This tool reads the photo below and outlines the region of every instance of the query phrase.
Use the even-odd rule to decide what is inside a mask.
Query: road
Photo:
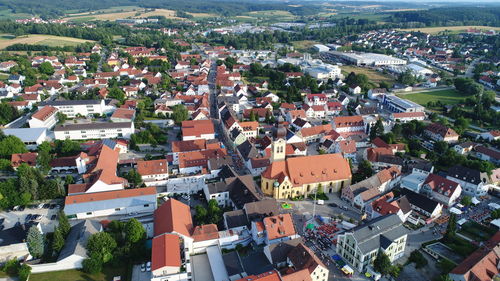
[[[8,128],[20,128],[24,126],[27,123],[31,116],[31,113],[29,113],[24,115],[10,123],[5,126]]]
[[[479,57],[471,62],[468,66],[464,75],[465,77],[472,78],[474,74],[473,69],[474,71],[475,65],[484,57]]]

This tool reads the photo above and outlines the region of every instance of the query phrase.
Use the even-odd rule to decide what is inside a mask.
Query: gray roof
[[[388,243],[398,239],[407,234],[407,230],[403,227],[401,219],[395,214],[389,214],[391,215],[382,216],[370,221],[366,224],[355,227],[350,231],[356,240],[358,245],[357,245],[361,252],[365,254],[377,249],[386,247]]]
[[[244,206],[244,208],[248,218],[250,221],[263,219],[265,217],[277,215],[279,214],[280,208],[279,203],[274,199],[270,198],[259,201],[247,203]]]
[[[244,278],[244,270],[239,256],[237,251],[233,251],[222,255],[225,267],[230,277],[235,275],[239,275]]]
[[[225,166],[233,164],[233,161],[231,156],[227,155],[228,156],[213,158],[211,158],[208,160],[210,169],[213,170],[218,170]]]
[[[142,195],[138,196],[121,198],[106,200],[92,201],[77,203],[65,204],[64,211],[66,215],[73,215],[81,213],[92,212],[102,210],[106,210],[118,208],[124,208],[143,205],[148,204],[156,204],[156,194],[149,195]]]
[[[79,105],[97,105],[101,103],[101,100],[55,100],[53,101],[49,101],[41,103],[41,106],[49,105],[52,106],[60,106]]]
[[[41,128],[21,128],[3,129],[4,134],[7,135],[12,135],[17,137],[22,140],[20,141],[27,142],[33,142],[37,141],[40,137],[42,135],[47,133],[47,128]]]
[[[257,157],[259,155],[258,151],[252,143],[249,142],[251,141],[246,140],[246,141],[239,145],[237,148],[244,159],[246,161],[247,161],[251,158]]]
[[[300,243],[302,242],[302,238],[296,238],[294,239],[285,241],[278,243],[272,244],[268,246],[272,261],[273,264],[276,265],[280,263],[283,263],[287,261],[288,254]]]
[[[229,211],[224,213],[224,217],[226,224],[227,228],[232,228],[244,226],[248,226],[249,224],[247,217],[244,210],[242,209],[238,209],[240,210]]]
[[[93,130],[105,129],[116,128],[131,128],[131,123],[133,122],[105,122],[101,123],[97,123],[75,124],[70,124],[60,125],[55,127],[54,131],[66,131]]]
[[[99,222],[90,220],[85,220],[74,225],[71,229],[66,239],[65,244],[59,255],[58,261],[62,260],[72,255],[77,255],[83,257],[87,257],[86,250],[86,245],[88,240],[91,235],[97,233],[101,231],[102,227]]]
[[[214,182],[207,184],[208,189],[210,194],[215,194],[229,191],[229,186],[223,181],[217,181],[219,182]]]

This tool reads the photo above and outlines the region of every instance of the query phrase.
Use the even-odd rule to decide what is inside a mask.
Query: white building
[[[54,107],[50,106],[45,106],[32,115],[32,117],[29,121],[29,124],[30,128],[39,128],[43,127],[51,129],[51,128],[55,126],[58,120],[57,119],[57,115],[58,109]]]
[[[16,128],[14,129],[3,129],[4,135],[12,135],[17,137],[25,144],[27,149],[31,150],[35,150],[41,143],[49,139],[47,135],[47,128]]]
[[[139,161],[137,163],[137,168],[136,166],[137,171],[141,176],[142,180],[146,186],[153,186],[166,185],[169,176],[168,171],[168,163],[166,159],[157,159],[159,160]]]
[[[68,124],[64,125],[56,126],[54,130],[55,139],[60,140],[69,139],[73,140],[96,139],[121,138],[129,139],[134,132],[134,122],[119,122],[117,123],[98,123],[76,124]]]
[[[59,101],[49,101],[41,104],[41,106],[52,106],[58,109],[62,113],[66,115],[71,118],[75,117],[76,115],[87,116],[97,114],[102,115],[105,111],[105,104],[104,100],[61,100]]]

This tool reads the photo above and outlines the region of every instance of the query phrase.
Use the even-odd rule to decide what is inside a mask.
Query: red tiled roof
[[[96,201],[100,201],[116,199],[124,198],[141,196],[146,195],[151,195],[156,194],[156,187],[145,187],[147,188],[129,189],[101,192],[90,193],[86,194],[68,195],[65,200],[65,205],[82,203]]]
[[[193,231],[193,232],[192,236],[195,242],[211,240],[218,239],[219,237],[217,225],[213,224],[208,224],[206,225],[196,226]]]
[[[168,174],[168,164],[166,159],[158,159],[160,160],[139,161],[138,160],[136,168],[138,173],[142,176],[151,175],[164,174]]]
[[[215,133],[214,126],[211,120],[190,120],[188,121],[183,121],[182,124],[182,135],[185,136],[200,136],[203,134],[213,134]]]
[[[115,110],[111,117],[112,118],[128,119],[132,120],[134,118],[136,111],[133,109],[132,109],[119,108]]]
[[[42,121],[44,121],[57,112],[58,110],[57,108],[50,106],[44,106],[44,107],[40,109],[35,113],[34,113],[32,117]]]
[[[274,216],[264,218],[263,222],[265,226],[266,231],[268,240],[272,240],[285,237],[291,236],[296,234],[296,233],[292,218],[290,214],[284,214],[280,215]]]
[[[157,236],[166,233],[177,233],[186,236],[190,237],[193,229],[193,224],[190,210],[189,206],[182,203],[174,199],[170,198],[169,200],[165,202],[159,207],[155,210],[154,215],[154,235]]]
[[[181,267],[180,242],[179,236],[172,234],[164,234],[153,238],[152,243],[152,252],[151,269],[154,271],[160,269],[164,267]]]
[[[36,166],[37,160],[37,153],[33,153],[29,152],[27,153],[16,153],[11,155],[11,164],[14,168],[18,167],[23,163],[25,163],[30,166]]]

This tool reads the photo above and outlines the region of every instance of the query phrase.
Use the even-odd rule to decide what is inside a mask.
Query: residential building
[[[134,121],[136,112],[135,109],[119,108],[113,112],[113,113],[110,118],[111,121],[116,122],[132,122]]]
[[[458,142],[459,135],[452,129],[441,124],[437,123],[432,123],[425,128],[424,133],[424,134],[430,138],[435,141],[443,141],[449,143],[454,143]]]
[[[407,237],[407,230],[402,224],[402,220],[395,214],[388,215],[376,218],[362,225],[356,227],[338,235],[336,251],[344,260],[357,270],[361,272],[365,271],[367,266],[371,265],[380,252],[384,253],[388,256],[390,261],[393,262],[404,255]]]
[[[389,192],[372,202],[365,208],[365,212],[370,220],[379,217],[391,214],[396,214],[405,223],[412,211],[411,206],[406,197],[401,197],[395,200],[393,192]]]
[[[182,130],[183,141],[192,140],[202,139],[209,140],[215,138],[215,131],[214,126],[211,120],[190,120],[186,121],[183,121],[181,130]]]
[[[168,171],[168,163],[166,159],[157,159],[159,160],[138,161],[136,168],[137,172],[141,175],[142,180],[146,186],[151,186],[166,185],[169,176]]]
[[[428,224],[432,222],[442,214],[443,204],[435,200],[429,198],[424,195],[417,193],[407,189],[403,189],[401,193],[402,196],[406,197],[413,211],[407,220],[415,225],[422,224]]]
[[[488,175],[477,170],[472,169],[457,165],[452,167],[448,169],[447,176],[446,178],[453,181],[459,183],[462,188],[462,192],[467,195],[474,196],[483,196],[487,194],[488,190]]]
[[[354,116],[338,116],[333,119],[333,124],[332,122],[333,129],[339,133],[356,132],[364,132],[365,130],[365,125],[362,116],[358,115]]]
[[[265,231],[265,244],[267,245],[277,243],[288,240],[298,238],[299,236],[296,232],[291,214],[283,214],[264,218],[263,223]]]
[[[55,139],[60,140],[69,139],[74,140],[97,139],[120,138],[129,139],[134,132],[135,131],[133,122],[118,122],[112,123],[108,122],[102,123],[94,123],[72,124],[67,124],[56,126],[54,129],[54,133]]]
[[[405,123],[409,122],[413,120],[421,121],[425,120],[426,117],[425,112],[402,112],[398,113],[392,113],[390,117],[391,120],[394,121]]]
[[[430,174],[425,181],[421,189],[421,193],[425,194],[431,198],[447,206],[451,206],[455,204],[458,200],[461,194],[462,190],[460,184],[454,181],[447,179],[436,174]]]
[[[11,164],[12,168],[16,170],[21,164],[27,164],[28,166],[35,167],[37,163],[37,159],[38,153],[32,152],[29,152],[25,153],[17,153],[11,154]]]

